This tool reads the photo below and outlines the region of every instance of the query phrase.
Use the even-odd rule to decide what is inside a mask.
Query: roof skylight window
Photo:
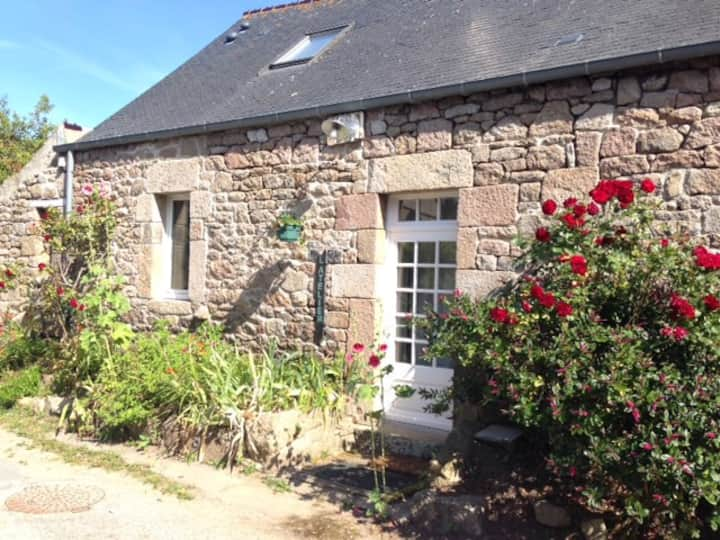
[[[344,28],[343,27],[307,35],[296,45],[283,55],[270,66],[273,69],[309,62],[327,48],[337,38]]]

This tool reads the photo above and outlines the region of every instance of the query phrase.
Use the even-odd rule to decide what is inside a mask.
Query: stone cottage
[[[424,336],[408,325],[408,316],[440,307],[439,298],[457,288],[481,296],[513,277],[514,236],[533,231],[541,221],[540,201],[585,195],[600,178],[652,178],[660,185],[664,206],[658,217],[715,242],[720,233],[720,3],[697,0],[514,1],[463,0],[310,0],[248,13],[184,65],[77,142],[55,146],[67,164],[65,182],[77,192],[82,185],[110,182],[122,208],[116,265],[127,278],[135,323],[142,327],[161,317],[183,324],[208,318],[222,323],[242,342],[260,345],[275,337],[286,347],[313,347],[339,352],[357,342],[387,341],[395,382],[442,388],[452,376],[452,360],[424,357]],[[424,414],[420,401],[398,400],[389,405],[391,418],[445,428],[449,420]],[[278,240],[275,221],[285,211],[303,218],[304,243],[294,244]]]

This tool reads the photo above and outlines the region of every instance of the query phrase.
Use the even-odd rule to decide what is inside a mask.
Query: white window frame
[[[163,243],[163,252],[165,261],[163,267],[163,298],[171,300],[176,300],[189,301],[189,289],[174,289],[170,287],[172,280],[172,234],[173,202],[178,201],[185,201],[190,202],[190,193],[179,193],[177,194],[169,194],[163,196],[163,201],[164,207],[163,212],[163,226],[164,230]]]
[[[388,345],[388,357],[394,365],[396,371],[406,369],[406,373],[397,375],[406,376],[417,369],[418,381],[423,381],[422,372],[429,370],[433,372],[440,370],[447,372],[453,372],[451,368],[396,363],[396,336],[397,298],[398,286],[397,279],[398,257],[398,244],[404,242],[441,242],[445,241],[458,243],[458,219],[452,220],[418,221],[399,221],[399,200],[458,198],[458,193],[452,191],[434,192],[406,193],[390,196],[388,200],[387,213],[387,246],[386,268],[390,279],[384,280],[386,285],[383,296],[387,299],[384,312],[385,322],[384,327]],[[442,267],[437,260],[434,266],[436,267],[435,283],[438,284],[439,277],[437,269]],[[418,278],[417,263],[412,263],[415,269],[414,285]],[[415,310],[415,300],[413,300],[413,310]],[[454,267],[457,273],[457,261]],[[448,290],[448,295],[453,293]]]
[[[338,39],[348,26],[343,26],[305,35],[299,42],[286,52],[270,65],[270,69],[275,69],[290,66],[308,63],[318,57],[338,40]],[[304,49],[307,45],[311,43],[312,39],[326,35],[330,35],[334,37],[312,56],[308,57],[304,56],[296,59],[297,54]]]

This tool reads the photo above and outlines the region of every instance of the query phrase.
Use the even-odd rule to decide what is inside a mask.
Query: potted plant
[[[280,240],[291,243],[298,242],[301,236],[303,228],[303,224],[302,220],[289,213],[283,213],[278,219],[278,236]]]

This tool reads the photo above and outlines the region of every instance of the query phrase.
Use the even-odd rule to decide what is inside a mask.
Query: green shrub
[[[0,408],[12,408],[18,400],[24,397],[34,396],[38,394],[41,386],[41,373],[38,367],[33,367],[20,371],[10,372],[0,379]]]
[[[16,370],[36,364],[44,364],[51,361],[58,354],[58,348],[55,342],[37,337],[27,332],[19,324],[11,324],[6,326],[0,340],[0,371],[7,370]]]
[[[447,313],[431,315],[427,322],[432,339],[431,352],[438,357],[454,356],[459,364],[452,391],[458,396],[501,408],[515,421],[543,433],[549,450],[548,465],[590,508],[618,512],[628,537],[696,537],[704,526],[720,527],[720,357],[720,256],[693,244],[685,235],[666,232],[653,221],[652,182],[645,180],[638,191],[633,182],[603,181],[591,194],[593,201],[587,204],[568,199],[558,214],[555,202],[545,202],[542,210],[555,217],[549,226],[539,228],[521,264],[525,275],[495,299],[477,302],[459,294],[448,300]]]
[[[146,428],[149,422],[161,422],[172,417],[189,429],[200,431],[210,427],[227,425],[230,417],[240,418],[246,412],[276,411],[298,408],[306,412],[321,411],[330,416],[343,413],[348,399],[366,375],[361,368],[348,363],[341,357],[329,360],[310,355],[289,353],[281,354],[273,347],[258,355],[242,353],[225,339],[220,326],[206,324],[194,332],[171,333],[166,324],[159,324],[153,332],[137,334],[127,349],[105,360],[95,381],[89,387],[88,406],[93,414],[95,427],[102,438],[124,438],[136,436]]]

